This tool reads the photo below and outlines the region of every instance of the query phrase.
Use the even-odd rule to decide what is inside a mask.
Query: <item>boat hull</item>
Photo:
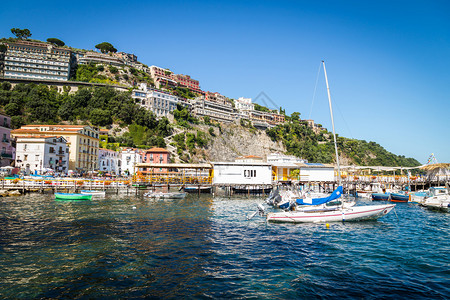
[[[149,198],[156,199],[183,199],[186,197],[186,193],[148,193],[143,196],[145,196]]]
[[[354,206],[349,208],[339,209],[334,211],[312,212],[285,212],[269,213],[267,216],[267,221],[274,222],[303,223],[314,223],[337,222],[352,221],[375,220],[389,213],[395,206],[395,204],[389,204],[387,205]]]
[[[185,192],[190,193],[210,193],[211,191],[211,187],[207,187],[201,186],[203,187],[185,187],[184,190]]]
[[[450,208],[450,195],[442,195],[438,196],[434,196],[426,199],[422,205],[423,206],[429,209],[438,210],[449,212]]]
[[[373,193],[372,196],[372,200],[376,201],[376,200],[380,201],[384,201],[389,200],[390,196],[390,194],[388,193]]]
[[[79,200],[90,200],[92,199],[92,195],[87,195],[72,193],[55,193],[55,200],[64,200],[68,201]]]
[[[391,193],[390,200],[392,202],[408,202],[409,200],[409,195],[395,193]]]
[[[234,193],[237,194],[270,194],[272,188],[236,188],[232,188]]]
[[[81,190],[80,193],[84,195],[91,195],[95,197],[96,196],[98,197],[102,197],[106,195],[105,191],[101,191],[85,190]]]

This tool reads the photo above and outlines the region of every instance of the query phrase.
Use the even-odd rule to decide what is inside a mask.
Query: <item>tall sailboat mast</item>
[[[325,63],[323,60],[322,62],[324,70],[325,77],[327,89],[329,104],[330,111],[331,117],[332,127],[334,142],[336,158],[337,165],[338,171],[338,182],[340,186],[341,184],[341,174],[340,169],[339,156],[337,146],[337,141],[335,131],[334,121],[333,114],[331,99],[329,86],[327,76],[326,70]]]

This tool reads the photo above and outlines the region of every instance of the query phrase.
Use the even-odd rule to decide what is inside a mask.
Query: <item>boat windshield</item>
[[[342,205],[342,202],[339,200],[333,200],[335,201],[331,201],[327,203],[326,204],[327,207],[338,206]]]

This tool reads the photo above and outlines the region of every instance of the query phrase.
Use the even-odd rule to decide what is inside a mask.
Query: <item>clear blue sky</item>
[[[188,74],[199,81],[203,90],[216,91],[233,98],[250,97],[254,99],[263,91],[277,106],[285,108],[288,114],[298,111],[303,119],[311,118],[331,130],[323,70],[320,73],[315,97],[313,97],[320,61],[325,60],[331,89],[337,133],[342,136],[376,142],[395,154],[413,157],[425,164],[429,154],[434,153],[439,162],[450,162],[450,1],[417,1],[156,1],[90,1],[63,2],[57,1],[9,1],[2,3],[0,11],[0,36],[11,37],[10,27],[29,28],[34,39],[60,38],[68,45],[78,48],[93,49],[96,44],[105,41],[111,42],[118,50],[136,54],[142,63],[169,68],[176,73]],[[257,102],[264,104],[260,97]]]

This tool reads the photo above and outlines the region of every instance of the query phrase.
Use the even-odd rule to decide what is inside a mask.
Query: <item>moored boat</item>
[[[373,193],[372,196],[372,200],[378,200],[385,201],[389,200],[390,197],[390,193]]]
[[[419,191],[409,194],[411,195],[409,201],[411,203],[419,203],[419,204],[424,202],[425,198],[428,196],[428,192],[426,191]]]
[[[409,198],[409,194],[405,193],[398,192],[400,193],[391,193],[390,196],[390,201],[393,202],[408,202],[410,197]]]
[[[186,193],[182,193],[170,192],[166,193],[162,192],[149,192],[143,195],[146,197],[148,197],[154,199],[182,199],[186,197]]]
[[[210,193],[212,188],[210,187],[212,186],[187,186],[183,188],[185,192],[192,193]]]
[[[55,200],[90,200],[92,199],[92,195],[89,195],[77,193],[55,193]]]
[[[428,208],[442,210],[447,212],[450,211],[450,195],[448,189],[449,188],[437,188],[431,187],[428,193],[428,197],[425,198],[423,203],[421,205]]]
[[[337,222],[352,221],[375,220],[389,213],[395,206],[395,204],[390,204],[386,205],[353,206],[330,211],[295,211],[271,213],[267,214],[267,221],[276,222],[305,223]]]
[[[81,190],[80,193],[84,195],[90,195],[98,197],[104,197],[106,193],[104,192],[106,191],[90,190]]]
[[[338,206],[338,208],[331,211],[288,211],[271,213],[267,214],[267,221],[278,222],[303,223],[330,222],[373,220],[388,214],[395,206],[395,204],[390,204],[386,205],[355,206],[345,207],[344,205]],[[326,201],[323,203],[325,203],[331,199],[334,200],[342,196],[341,178],[338,152],[333,117],[331,100],[327,76],[326,73],[325,64],[322,60],[327,87],[333,135],[336,158],[337,172],[339,184],[338,188],[328,197],[323,197],[316,202]]]

